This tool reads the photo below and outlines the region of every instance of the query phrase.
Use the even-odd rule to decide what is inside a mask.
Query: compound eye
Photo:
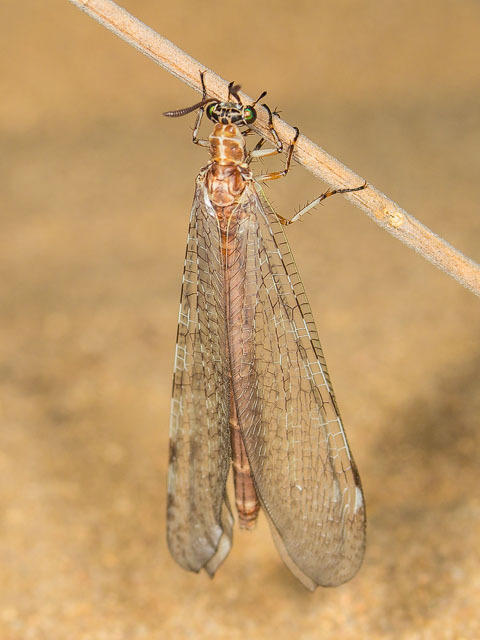
[[[217,105],[217,103],[212,103],[207,106],[206,111],[207,116],[211,121],[215,121],[215,109]]]
[[[244,108],[243,118],[245,123],[247,124],[251,124],[256,121],[257,115],[256,110],[252,107],[250,106]]]

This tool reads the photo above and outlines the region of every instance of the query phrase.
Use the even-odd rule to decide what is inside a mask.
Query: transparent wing
[[[194,572],[204,568],[212,575],[228,554],[231,546],[233,520],[227,498],[225,486],[230,466],[229,406],[230,402],[225,317],[224,275],[222,271],[220,237],[216,218],[206,195],[203,179],[201,174],[197,181],[189,228],[179,314],[174,373],[171,415],[167,521],[167,538],[171,555],[183,567]]]
[[[252,184],[246,189],[241,206],[246,213],[238,224],[235,247],[229,259],[229,270],[243,275],[237,282],[245,281],[230,297],[242,299],[242,321],[236,323],[238,330],[231,345],[232,381],[239,422],[259,498],[270,522],[275,541],[282,557],[294,574],[309,588],[338,585],[350,579],[361,565],[365,544],[365,511],[360,479],[347,442],[312,315],[297,269],[282,228],[258,186]]]

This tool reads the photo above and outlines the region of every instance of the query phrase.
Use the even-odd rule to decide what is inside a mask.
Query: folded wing
[[[229,259],[232,267],[242,272],[245,279],[242,292],[243,322],[232,353],[232,381],[239,422],[259,498],[269,520],[275,541],[282,557],[294,574],[309,588],[338,585],[350,579],[360,567],[365,549],[365,509],[359,476],[347,442],[312,315],[297,269],[282,228],[258,186],[252,184],[244,195],[243,209],[252,212],[238,224],[235,250]]]
[[[220,237],[216,218],[208,208],[203,180],[199,176],[191,214],[182,287],[176,348],[171,412],[167,523],[167,538],[170,551],[175,560],[185,569],[197,571],[204,567],[211,576],[228,554],[231,546],[233,521],[226,493],[226,482],[230,466],[229,404],[230,400],[225,318],[224,277],[221,262]]]

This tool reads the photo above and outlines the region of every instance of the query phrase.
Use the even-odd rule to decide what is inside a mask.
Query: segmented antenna
[[[195,104],[189,107],[177,110],[164,112],[163,115],[169,117],[180,117],[188,114],[202,107],[211,102],[217,102],[216,98],[206,98]]]

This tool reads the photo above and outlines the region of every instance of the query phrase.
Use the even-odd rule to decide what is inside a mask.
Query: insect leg
[[[192,136],[192,142],[197,145],[205,147],[209,147],[210,145],[209,141],[205,139],[200,139],[197,137],[201,122],[204,114],[205,106],[202,106],[198,111],[196,120]],[[200,72],[203,93],[202,94],[202,101],[206,99],[207,93],[204,78],[206,71]]]
[[[290,225],[297,221],[306,213],[315,207],[328,197],[338,194],[344,194],[364,190],[367,186],[367,180],[360,187],[336,189],[330,188],[297,212],[291,219],[287,219],[277,214],[279,221],[284,225]],[[286,162],[284,170],[261,175],[256,177],[256,181],[268,181],[278,179],[287,175],[288,173],[295,146],[299,136],[299,129],[295,127],[295,135],[288,149]],[[267,105],[262,105],[269,111],[269,127],[277,143],[277,149],[260,150],[263,143],[262,139],[250,153],[250,158],[257,157],[263,157],[277,153],[281,151],[282,144],[278,137],[277,133],[273,126],[271,112]]]
[[[266,141],[266,138],[261,138],[253,150],[249,153],[249,161],[255,158],[266,157],[276,155],[283,151],[283,145],[273,125],[273,115],[268,105],[264,104],[262,106],[266,109],[269,115],[268,126],[271,134],[274,139],[275,149],[260,149]],[[263,93],[254,104],[264,95]],[[261,177],[256,179],[262,179]]]
[[[236,99],[239,104],[242,104],[241,100],[238,94],[239,90],[240,90],[241,86],[237,84],[234,84],[234,81],[233,81],[229,83],[228,88],[227,102],[229,101],[231,96]]]
[[[268,181],[277,179],[286,176],[289,170],[295,146],[299,136],[299,129],[295,126],[295,134],[293,139],[288,148],[285,166],[283,170],[261,175],[256,177],[256,181]],[[266,105],[262,105],[267,108],[270,114],[269,127],[277,145],[276,150],[268,150],[260,151],[255,157],[270,155],[276,153],[280,153],[283,149],[283,145],[279,138],[277,133],[272,124],[272,115]],[[267,151],[270,153],[265,153]]]
[[[330,188],[297,212],[290,220],[276,214],[281,224],[287,226],[297,221],[306,213],[315,207],[328,197],[338,194],[344,194],[364,190],[367,186],[367,180],[360,187],[336,189]]]

